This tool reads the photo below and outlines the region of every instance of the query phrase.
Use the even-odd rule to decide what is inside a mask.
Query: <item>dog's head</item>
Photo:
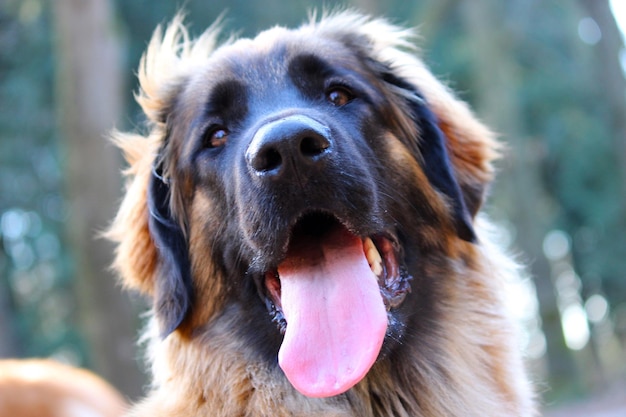
[[[345,12],[314,21],[294,31],[276,27],[254,38],[231,41],[215,49],[216,29],[210,29],[199,40],[190,41],[178,17],[163,34],[157,31],[141,64],[139,100],[151,123],[149,136],[117,135],[130,163],[131,182],[111,234],[119,241],[116,265],[127,285],[151,294],[164,337],[175,331],[193,333],[236,305],[242,327],[234,331],[253,350],[270,362],[278,361],[291,383],[308,396],[330,396],[342,393],[361,380],[378,358],[390,356],[412,338],[427,338],[438,310],[437,292],[454,266],[477,241],[472,221],[480,207],[498,147],[489,131],[411,54],[407,32],[380,21]]]

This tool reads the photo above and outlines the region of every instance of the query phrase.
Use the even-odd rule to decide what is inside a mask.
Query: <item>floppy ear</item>
[[[381,76],[384,81],[400,89],[399,96],[405,100],[417,126],[418,132],[422,133],[422,152],[434,151],[433,144],[442,144],[441,152],[446,154],[444,159],[434,158],[434,163],[443,162],[450,177],[458,186],[444,180],[453,189],[460,189],[461,199],[455,200],[457,220],[471,220],[481,208],[486,192],[494,174],[493,161],[500,157],[501,144],[496,140],[494,133],[489,129],[475,116],[466,103],[459,99],[429,71],[419,59],[400,50],[397,45],[385,50],[386,60],[378,58],[378,62],[394,62],[393,67],[382,64],[386,69],[381,70]],[[426,169],[432,176],[435,165],[426,159]],[[439,189],[454,200],[458,197],[454,192],[448,193]],[[459,216],[464,206],[466,216]],[[401,42],[405,39],[400,37],[396,42]],[[462,221],[456,225],[463,226]]]
[[[436,80],[436,84],[429,84],[421,89],[427,103],[428,109],[434,114],[437,126],[446,140],[446,148],[467,209],[473,219],[481,207],[488,189],[493,179],[494,173],[493,162],[500,157],[502,146],[496,139],[494,133],[489,129],[474,115],[465,102],[458,99],[440,83]]]
[[[383,80],[401,90],[400,96],[404,100],[411,119],[419,136],[417,146],[421,159],[422,167],[426,176],[435,189],[444,194],[448,199],[451,207],[455,228],[459,237],[470,242],[476,242],[476,236],[472,224],[472,218],[475,213],[470,211],[455,175],[455,170],[448,153],[449,144],[446,136],[439,126],[437,117],[431,110],[428,104],[415,87],[406,81],[390,73],[384,73],[382,76]]]
[[[476,236],[472,224],[472,217],[454,174],[454,169],[447,151],[447,138],[438,126],[437,119],[423,99],[416,95],[414,99],[410,101],[410,109],[414,120],[417,124],[421,136],[418,144],[418,148],[423,159],[424,172],[432,185],[449,198],[451,206],[456,230],[459,237],[470,242],[476,242]]]
[[[176,329],[185,317],[191,306],[191,283],[189,262],[185,237],[178,223],[173,220],[169,209],[170,193],[168,184],[164,182],[158,170],[153,167],[157,148],[160,144],[160,134],[148,138],[139,135],[118,133],[114,139],[124,152],[130,165],[126,173],[130,178],[122,204],[106,236],[118,244],[113,268],[118,272],[125,287],[137,290],[152,297],[157,318],[160,323],[163,336],[167,335]]]
[[[162,337],[166,336],[178,328],[187,314],[191,306],[192,296],[192,287],[187,239],[177,221],[172,217],[170,209],[170,187],[161,175],[160,168],[156,167],[153,171],[151,176],[148,195],[149,219],[149,230],[159,255],[159,265],[156,274],[154,297],[154,308],[161,325]]]

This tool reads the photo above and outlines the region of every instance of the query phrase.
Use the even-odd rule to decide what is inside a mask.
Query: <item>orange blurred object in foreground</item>
[[[0,417],[121,417],[127,407],[127,403],[118,391],[101,378],[86,370],[79,369],[50,360],[0,360]]]

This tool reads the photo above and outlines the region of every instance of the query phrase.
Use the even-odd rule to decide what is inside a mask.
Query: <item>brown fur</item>
[[[388,135],[389,176],[402,189],[409,187],[429,202],[433,223],[420,225],[417,238],[434,256],[422,266],[424,275],[445,276],[444,281],[412,289],[420,297],[434,297],[437,313],[432,324],[423,324],[424,334],[414,335],[415,345],[403,348],[406,356],[395,362],[380,359],[360,383],[343,395],[324,399],[307,398],[293,389],[278,367],[261,359],[237,331],[245,307],[232,301],[232,289],[209,254],[218,250],[216,237],[229,232],[229,213],[221,212],[223,203],[197,187],[181,167],[182,141],[170,139],[162,151],[168,159],[164,174],[171,182],[171,211],[187,235],[195,304],[181,325],[164,339],[160,338],[158,317],[153,318],[144,335],[154,378],[149,395],[130,412],[129,416],[358,416],[362,417],[535,416],[532,394],[516,344],[515,327],[502,303],[506,283],[519,278],[516,266],[493,245],[489,222],[478,212],[486,189],[493,176],[492,162],[497,158],[499,147],[492,133],[476,119],[469,109],[429,72],[412,50],[409,31],[349,12],[316,19],[294,31],[281,28],[270,29],[253,40],[230,40],[216,50],[217,29],[213,26],[197,40],[191,40],[178,16],[164,32],[157,29],[139,68],[140,91],[137,97],[151,124],[147,137],[116,132],[115,139],[129,160],[127,193],[109,235],[119,243],[115,263],[125,286],[153,296],[161,261],[148,226],[147,196],[150,173],[168,132],[192,121],[184,110],[174,118],[169,116],[174,106],[203,100],[198,74],[218,73],[224,69],[207,67],[209,58],[227,49],[233,55],[269,49],[282,39],[293,38],[324,45],[325,39],[342,42],[348,48],[365,49],[370,60],[387,64],[394,75],[419,88],[447,138],[447,149],[479,241],[473,244],[457,238],[451,221],[448,201],[430,185],[411,148],[394,133]],[[384,89],[389,125],[408,136],[418,134],[398,95]]]
[[[48,360],[0,360],[0,417],[121,417],[127,407],[125,400],[115,389],[102,379],[85,370],[75,368]]]

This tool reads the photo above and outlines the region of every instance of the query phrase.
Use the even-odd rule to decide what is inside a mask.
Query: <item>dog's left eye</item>
[[[326,92],[326,96],[329,102],[338,107],[342,106],[354,99],[354,95],[349,90],[344,87],[332,87]]]
[[[209,148],[217,148],[221,147],[226,144],[229,134],[228,130],[226,128],[219,126],[213,127],[215,128],[210,129],[206,137],[205,142],[205,146]]]

